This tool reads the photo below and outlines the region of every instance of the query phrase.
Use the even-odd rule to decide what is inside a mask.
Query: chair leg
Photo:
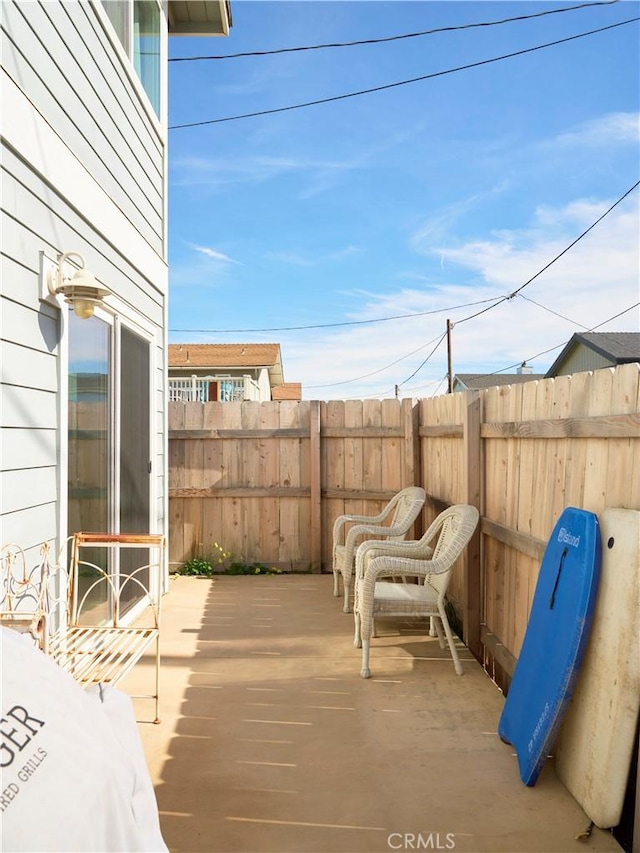
[[[369,666],[369,653],[370,641],[367,639],[362,639],[362,659],[361,678],[369,678],[371,674]]]
[[[343,613],[351,613],[350,595],[351,597],[351,584],[347,585],[346,579],[343,579],[344,593]]]
[[[440,648],[444,650],[447,644],[445,636],[442,627],[442,623],[439,617],[431,617],[431,625],[434,632],[433,635],[438,637],[439,643]]]
[[[360,615],[358,611],[354,609],[354,648],[360,648],[362,644],[361,639],[360,633],[361,623]]]
[[[340,596],[339,583],[339,578],[340,572],[334,568],[333,573],[333,594],[336,598]]]
[[[441,612],[441,619],[447,639],[450,651],[453,659],[455,671],[459,676],[463,674],[463,669],[455,647],[453,635],[445,612]]]

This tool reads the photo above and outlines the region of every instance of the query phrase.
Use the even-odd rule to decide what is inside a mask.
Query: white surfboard
[[[594,823],[601,828],[615,827],[620,820],[629,772],[640,705],[640,511],[609,508],[599,516],[602,540],[602,558],[600,582],[590,637],[575,689],[557,741],[555,750],[557,775]]]

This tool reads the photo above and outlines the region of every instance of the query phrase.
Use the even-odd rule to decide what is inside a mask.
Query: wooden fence
[[[640,509],[640,365],[634,363],[617,368],[422,400],[243,403],[171,403],[169,417],[170,559],[175,565],[196,554],[211,554],[215,543],[246,561],[258,560],[288,570],[331,571],[331,529],[336,516],[345,512],[375,514],[392,494],[408,484],[423,485],[430,500],[414,532],[417,536],[445,505],[467,502],[481,509],[480,529],[458,565],[450,590],[466,644],[501,680],[512,672],[523,638],[544,546],[559,514],[569,504],[598,513],[608,506]]]

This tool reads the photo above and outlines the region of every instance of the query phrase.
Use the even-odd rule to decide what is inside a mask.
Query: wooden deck
[[[164,838],[172,853],[308,853],[373,853],[392,850],[453,850],[464,853],[584,853],[585,844],[574,838],[587,828],[589,820],[557,778],[549,761],[534,789],[520,783],[515,756],[495,733],[504,698],[466,649],[459,647],[465,675],[456,677],[449,656],[420,624],[378,623],[380,638],[372,642],[372,679],[360,679],[360,651],[353,647],[353,621],[332,595],[330,575],[173,578],[163,602],[161,725],[139,725],[157,795]],[[595,829],[587,845],[590,853],[621,850],[610,833]],[[137,680],[147,678],[153,660],[141,662],[122,683],[134,693]],[[142,702],[139,719],[147,720]]]

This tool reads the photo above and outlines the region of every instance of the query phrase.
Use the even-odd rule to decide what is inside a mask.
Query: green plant
[[[198,549],[198,555],[186,561],[176,574],[183,575],[212,577],[216,571],[216,567],[222,566],[226,561],[232,557],[231,553],[226,551],[215,541],[212,546],[212,554],[209,556],[204,556],[204,544],[199,542]]]
[[[248,563],[241,560],[231,562],[229,566],[224,573],[231,575],[256,575],[279,574],[283,571],[276,567],[267,565],[256,561]]]
[[[232,558],[231,552],[226,552],[223,547],[216,542],[213,542],[213,549],[215,553],[211,558],[211,561],[217,563],[218,567],[222,565],[228,560]]]
[[[210,561],[202,557],[195,557],[186,561],[183,565],[176,573],[180,575],[201,576],[211,577],[214,573],[214,568]]]
[[[211,577],[217,572],[232,575],[257,575],[278,574],[283,573],[281,569],[257,561],[247,562],[242,558],[233,561],[231,552],[226,551],[215,541],[212,546],[212,555],[208,557],[202,556],[203,543],[199,543],[200,555],[187,560],[176,574],[183,575]],[[232,560],[225,569],[220,569],[228,560]]]

